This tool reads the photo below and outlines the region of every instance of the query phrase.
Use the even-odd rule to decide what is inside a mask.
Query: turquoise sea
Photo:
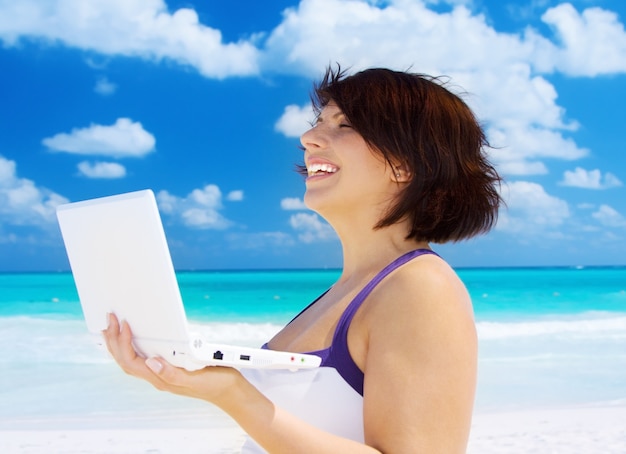
[[[476,409],[482,411],[626,402],[626,267],[602,268],[561,268],[457,269],[473,298],[480,343],[479,376]],[[117,414],[138,409],[185,412],[188,404],[163,396],[125,376],[95,344],[93,336],[87,333],[71,273],[6,274],[0,275],[0,428],[18,428],[40,423],[49,428],[52,421]],[[331,285],[340,273],[335,270],[301,271],[272,271],[178,272],[177,276],[190,323],[202,329],[207,336],[221,341],[260,345],[307,304]]]

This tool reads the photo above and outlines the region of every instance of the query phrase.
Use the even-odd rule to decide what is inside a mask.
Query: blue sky
[[[626,103],[626,5],[622,0],[524,1],[317,0],[220,2],[143,0],[0,0],[0,271],[69,269],[53,210],[60,203],[148,188],[157,194],[175,265],[179,269],[283,268],[338,267],[341,263],[339,242],[325,222],[302,206],[303,182],[293,169],[301,159],[298,139],[311,117],[308,97],[312,83],[331,61],[356,70],[377,65],[450,77],[483,122],[493,147],[489,154],[506,181],[501,191],[509,206],[501,212],[497,228],[488,235],[462,243],[435,247],[454,266],[626,265],[626,142],[623,107]]]

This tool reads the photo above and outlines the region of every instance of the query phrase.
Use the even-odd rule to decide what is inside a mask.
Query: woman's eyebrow
[[[339,111],[335,113],[331,115],[330,114],[330,119],[336,119],[339,117],[345,117],[345,114],[341,111]],[[323,118],[322,115],[319,115],[316,120],[317,123],[323,122]]]

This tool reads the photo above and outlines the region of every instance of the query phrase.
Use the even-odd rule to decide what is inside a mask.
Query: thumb
[[[153,372],[158,375],[162,372],[163,368],[163,364],[159,361],[159,359],[153,357],[151,358],[146,359],[145,363],[149,369]]]

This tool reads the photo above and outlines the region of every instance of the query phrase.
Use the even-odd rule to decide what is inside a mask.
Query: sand
[[[509,412],[486,413],[475,415],[467,454],[517,453],[524,454],[532,453],[545,454],[626,454],[626,405],[613,405],[611,406],[593,406],[552,409],[539,409]]]
[[[245,434],[226,416],[216,414],[196,415],[184,421],[159,417],[152,420],[113,419],[43,420],[20,421],[13,424],[5,422],[0,428],[0,453],[31,453],[52,454],[56,453],[107,454],[135,453],[152,454],[237,453]],[[504,412],[483,412],[475,415],[467,454],[511,453],[570,454],[626,454],[626,405],[621,404],[562,408],[523,410]]]

